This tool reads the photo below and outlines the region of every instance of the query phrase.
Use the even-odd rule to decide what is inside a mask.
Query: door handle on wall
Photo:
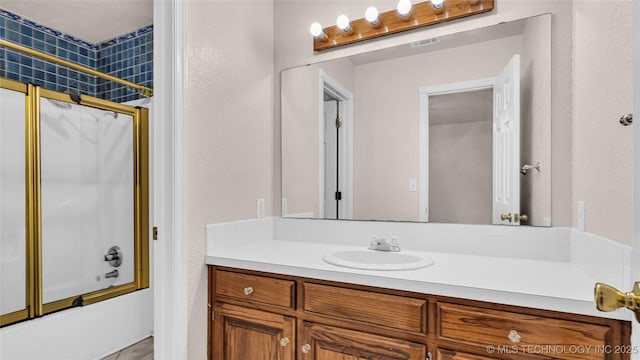
[[[626,113],[620,117],[619,121],[621,125],[626,126],[632,125],[633,119],[633,114],[631,113]]]
[[[632,292],[624,293],[609,285],[601,283],[596,283],[594,290],[594,300],[599,311],[607,312],[616,310],[623,307],[628,309],[634,311],[637,320],[640,322],[640,282],[635,282]]]

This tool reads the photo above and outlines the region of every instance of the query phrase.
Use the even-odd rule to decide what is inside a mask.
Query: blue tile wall
[[[153,84],[153,26],[148,26],[134,32],[100,44],[98,48],[98,59],[97,70],[150,88]],[[129,101],[139,97],[136,90],[125,86],[98,78],[97,96],[119,102]]]
[[[99,44],[92,44],[36,23],[0,8],[0,38],[11,41],[66,60],[71,61],[108,74],[149,87],[153,86],[153,25]],[[136,90],[61,66],[7,49],[0,47],[0,76],[27,83],[32,83],[48,89],[70,93],[80,93],[117,102],[130,101],[141,97]]]

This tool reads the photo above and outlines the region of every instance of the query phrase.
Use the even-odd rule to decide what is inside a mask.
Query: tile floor
[[[101,360],[153,360],[154,356],[153,343],[153,337],[149,337],[118,352],[110,355]]]

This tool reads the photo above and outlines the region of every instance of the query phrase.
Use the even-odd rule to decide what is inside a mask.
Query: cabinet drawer
[[[215,291],[217,295],[229,297],[243,300],[290,308],[293,308],[294,302],[294,281],[284,280],[266,277],[223,271],[215,271]]]
[[[605,355],[600,351],[606,343],[609,327],[605,326],[510,312],[443,303],[438,303],[438,336],[445,339],[483,346],[508,346],[512,351],[530,355],[537,355],[560,359],[603,359]]]
[[[304,283],[304,311],[328,316],[341,319],[379,325],[391,328],[419,333],[426,333],[426,300],[377,293],[309,283]]]

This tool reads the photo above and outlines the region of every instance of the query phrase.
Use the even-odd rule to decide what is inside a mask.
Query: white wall
[[[274,162],[276,158],[274,139],[279,137],[273,122],[274,84],[273,59],[273,1],[190,1],[187,5],[187,131],[187,167],[188,311],[189,321],[188,358],[192,360],[205,359],[207,343],[207,282],[205,256],[204,227],[208,224],[256,217],[256,198],[265,198],[267,217],[273,213],[275,191],[281,185],[274,178]]]
[[[586,231],[626,244],[631,244],[632,222],[632,148],[632,128],[620,126],[618,118],[625,113],[632,112],[633,77],[632,60],[632,0],[611,0],[606,1],[575,1],[574,9],[573,104],[573,162],[572,166],[573,174],[573,217],[577,218],[576,201],[584,201],[586,209]]]
[[[492,161],[493,119],[492,106],[487,113],[476,113],[477,121],[447,124],[429,125],[429,222],[470,224],[492,224]]]

